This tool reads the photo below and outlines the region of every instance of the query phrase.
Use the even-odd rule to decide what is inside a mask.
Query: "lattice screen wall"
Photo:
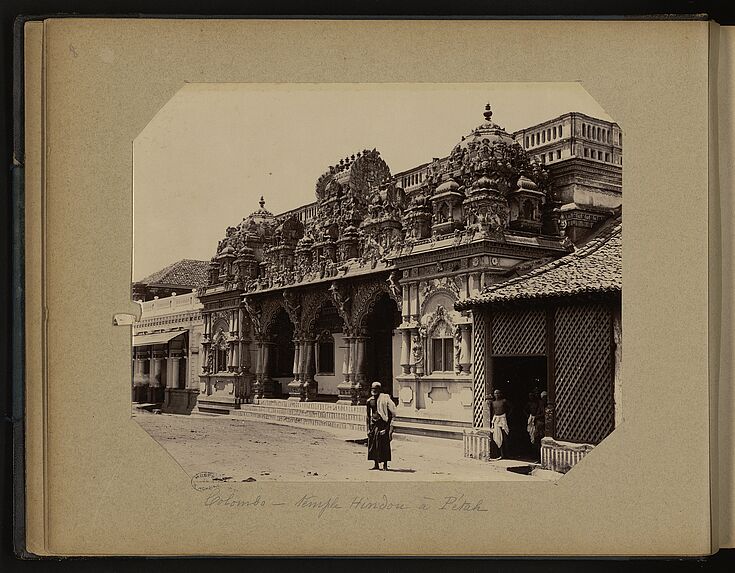
[[[481,310],[475,310],[473,313],[473,385],[473,428],[481,428],[483,425],[483,412],[486,395],[486,337],[487,333],[485,313]]]
[[[492,313],[492,354],[496,356],[513,356],[546,355],[546,342],[545,338],[546,330],[546,319],[544,310],[525,310],[523,311],[505,311]]]
[[[614,430],[613,359],[612,353],[611,316],[607,308],[596,304],[558,307],[555,313],[555,345],[556,439],[573,442],[597,444]]]

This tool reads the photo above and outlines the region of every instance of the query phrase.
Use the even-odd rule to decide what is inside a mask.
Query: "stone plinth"
[[[164,401],[162,407],[162,411],[166,413],[181,414],[189,415],[197,403],[198,390],[190,389],[166,388],[165,391]]]
[[[542,468],[562,473],[566,473],[588,453],[595,447],[589,444],[579,444],[567,442],[557,441],[551,438],[545,437],[541,443],[541,462]]]

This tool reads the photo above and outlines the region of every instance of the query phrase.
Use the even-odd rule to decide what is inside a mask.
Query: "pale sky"
[[[134,232],[133,277],[136,281],[182,258],[209,260],[228,226],[235,225],[257,208],[261,194],[274,215],[315,200],[315,183],[321,174],[342,158],[362,150],[376,148],[394,174],[448,154],[461,137],[484,122],[483,113],[486,102],[492,105],[494,122],[511,132],[574,110],[612,121],[579,83],[496,83],[490,84],[187,84],[162,108],[133,143]]]

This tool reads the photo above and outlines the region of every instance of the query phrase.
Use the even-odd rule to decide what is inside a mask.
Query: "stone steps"
[[[348,404],[344,404],[333,402],[302,402],[295,400],[271,399],[261,399],[257,400],[257,406],[262,407],[289,408],[293,410],[304,411],[319,411],[338,412],[365,415],[365,406],[355,406]]]
[[[398,433],[458,440],[462,440],[465,427],[451,424],[444,424],[433,422],[427,423],[405,420],[398,417],[395,422],[395,431]]]
[[[347,412],[331,412],[327,410],[287,407],[282,407],[248,404],[242,404],[239,410],[231,411],[232,416],[253,420],[287,424],[296,426],[311,427],[325,427],[356,432],[362,434],[366,434],[365,418],[364,414],[358,415]]]
[[[239,406],[230,400],[224,400],[213,398],[199,398],[193,411],[197,413],[203,413],[229,415]]]
[[[260,399],[257,404],[241,404],[240,409],[230,412],[234,416],[254,420],[286,424],[302,427],[321,427],[352,431],[362,434],[366,434],[365,406],[354,406],[347,404],[312,402],[303,402],[273,399]],[[396,433],[403,434],[462,440],[464,428],[470,425],[458,422],[426,421],[397,418],[395,422]]]

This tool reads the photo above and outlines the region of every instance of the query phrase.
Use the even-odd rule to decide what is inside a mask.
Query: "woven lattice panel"
[[[483,412],[486,395],[486,320],[483,311],[474,311],[473,314],[473,386],[473,427],[478,428],[483,427]]]
[[[512,312],[498,312],[492,314],[492,354],[496,356],[545,355],[546,351],[545,335],[546,328],[545,324],[546,320],[544,310],[527,310]]]
[[[558,307],[555,316],[555,345],[556,439],[573,442],[597,444],[614,430],[614,406],[611,331],[611,316],[606,308],[594,305]]]

